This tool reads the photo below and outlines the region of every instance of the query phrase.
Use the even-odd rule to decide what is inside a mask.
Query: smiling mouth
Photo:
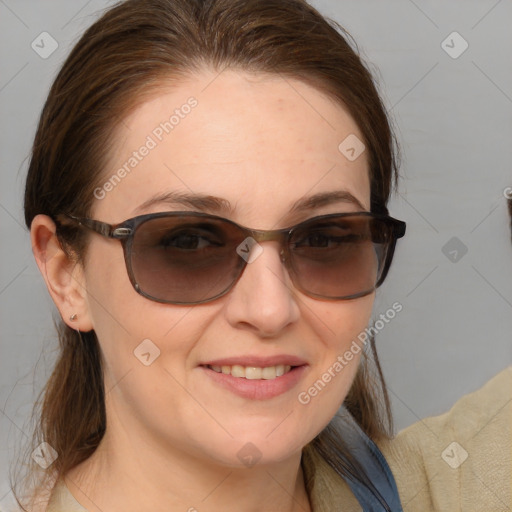
[[[292,370],[295,366],[285,365],[280,365],[265,367],[259,367],[235,365],[229,366],[225,365],[221,366],[213,365],[207,365],[208,368],[216,372],[231,376],[237,378],[244,378],[250,380],[273,380],[286,374]]]

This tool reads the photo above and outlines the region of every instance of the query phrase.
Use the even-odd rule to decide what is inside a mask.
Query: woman
[[[84,34],[65,63],[51,90],[37,130],[26,187],[25,212],[36,260],[62,319],[60,329],[61,353],[44,396],[32,477],[40,477],[29,510],[97,510],[352,510],[402,510],[395,481],[378,443],[395,471],[400,493],[410,492],[399,464],[403,446],[387,442],[391,429],[388,399],[372,339],[362,336],[370,319],[375,291],[387,274],[397,239],[405,234],[405,224],[389,216],[386,206],[396,175],[396,147],[386,114],[368,71],[337,29],[302,0],[233,1],[131,0],[112,8]],[[427,494],[418,506],[433,502]]]

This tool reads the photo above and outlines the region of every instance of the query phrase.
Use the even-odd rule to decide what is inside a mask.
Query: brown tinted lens
[[[138,226],[133,241],[131,253],[131,262],[133,277],[143,293],[158,300],[179,303],[189,303],[205,301],[220,294],[232,285],[238,276],[243,265],[243,261],[236,252],[236,247],[243,239],[236,227],[229,223],[214,219],[203,219],[199,217],[176,216],[151,219]]]
[[[291,264],[297,286],[308,293],[326,298],[348,298],[369,293],[374,289],[382,270],[389,239],[389,227],[382,221],[366,216],[354,216],[325,219],[307,224],[293,234],[290,250],[292,257]]]

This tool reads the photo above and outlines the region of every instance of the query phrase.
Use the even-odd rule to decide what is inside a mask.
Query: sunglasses
[[[62,214],[56,218],[60,223],[72,223],[89,229],[105,237],[121,240],[128,276],[135,290],[146,298],[157,302],[181,305],[200,304],[215,300],[229,292],[241,276],[248,263],[263,248],[255,242],[277,241],[280,245],[280,256],[295,288],[310,297],[327,300],[344,300],[353,299],[370,294],[383,282],[390,267],[397,239],[404,236],[406,224],[389,216],[366,212],[329,214],[315,217],[288,228],[268,231],[249,229],[225,218],[198,212],[162,212],[138,216],[114,225],[91,219]]]

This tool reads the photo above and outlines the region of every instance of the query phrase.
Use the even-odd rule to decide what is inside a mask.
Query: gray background
[[[376,317],[398,300],[404,308],[377,336],[382,364],[390,389],[397,430],[427,416],[444,412],[461,396],[478,388],[512,361],[510,334],[512,327],[512,252],[504,192],[512,183],[512,63],[511,0],[448,1],[444,0],[318,0],[312,3],[323,13],[337,20],[354,36],[377,79],[397,128],[404,155],[399,192],[391,203],[391,214],[408,222],[408,235],[400,242],[392,270],[384,286],[378,292],[374,311]],[[51,368],[56,346],[50,312],[54,308],[32,257],[28,234],[22,222],[22,197],[27,161],[38,117],[53,77],[79,35],[93,22],[99,10],[113,3],[102,0],[82,1],[0,0],[1,73],[0,78],[0,220],[2,239],[0,246],[0,324],[1,328],[0,395],[0,506],[8,499],[7,464],[30,432],[28,421],[31,406]],[[60,45],[54,53],[43,60],[30,45],[45,30]],[[464,53],[453,59],[440,45],[454,30],[470,45]],[[461,39],[448,38],[451,53],[461,51]]]

